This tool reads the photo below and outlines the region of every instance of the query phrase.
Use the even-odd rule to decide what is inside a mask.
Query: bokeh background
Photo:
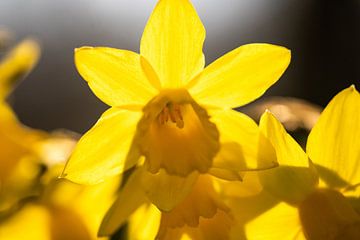
[[[29,126],[49,130],[65,128],[82,133],[91,127],[107,107],[92,94],[86,83],[78,74],[73,63],[73,49],[84,45],[107,46],[138,51],[140,38],[147,19],[157,0],[63,0],[59,1],[45,0],[0,0],[0,26],[4,26],[13,32],[17,41],[27,36],[33,36],[40,40],[42,47],[42,57],[37,67],[16,90],[11,97],[15,110],[22,121]],[[192,0],[207,30],[207,36],[204,48],[207,64],[229,51],[243,44],[255,42],[265,42],[285,46],[292,50],[292,63],[279,82],[268,91],[265,95],[290,96],[299,97],[323,106],[340,90],[354,83],[360,89],[360,0]]]

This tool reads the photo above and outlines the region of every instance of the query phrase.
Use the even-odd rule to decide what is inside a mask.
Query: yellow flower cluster
[[[353,85],[337,94],[323,111],[309,134],[305,150],[289,135],[273,113],[267,110],[262,114],[259,124],[246,115],[235,109],[257,99],[280,78],[290,63],[290,51],[284,47],[261,43],[249,44],[236,48],[205,67],[205,59],[202,51],[206,30],[189,0],[159,0],[148,21],[140,42],[140,53],[105,47],[82,47],[75,50],[75,62],[77,69],[96,96],[110,107],[92,128],[78,140],[71,133],[48,133],[27,128],[20,124],[5,100],[17,81],[29,72],[39,57],[39,48],[34,40],[24,40],[3,60],[0,69],[0,239],[77,239],[81,240],[107,238],[126,228],[126,240],[171,240],[312,239],[317,240],[360,239],[360,95]]]

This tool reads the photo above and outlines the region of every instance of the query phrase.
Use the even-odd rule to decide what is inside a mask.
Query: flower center
[[[181,111],[181,107],[180,105],[175,103],[170,102],[166,104],[166,105],[162,110],[158,116],[158,122],[163,125],[167,123],[170,119],[172,123],[175,123],[178,128],[182,129],[184,126],[184,122],[183,117]]]
[[[148,169],[152,173],[157,173],[162,167],[170,174],[185,176],[194,171],[205,172],[210,168],[213,159],[219,148],[219,134],[215,124],[211,123],[208,115],[206,111],[194,101],[186,89],[164,89],[143,108],[143,116],[139,122],[137,128],[137,132],[133,141],[133,152],[128,155],[136,157],[141,155],[145,157],[145,163]]]

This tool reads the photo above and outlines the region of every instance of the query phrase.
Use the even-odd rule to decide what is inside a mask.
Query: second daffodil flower
[[[157,173],[162,169],[168,174],[184,177],[196,171],[201,173],[212,172],[216,175],[228,177],[228,174],[251,169],[268,168],[276,164],[263,149],[259,151],[262,139],[256,124],[246,116],[231,109],[241,106],[258,98],[283,74],[290,61],[290,51],[285,48],[268,44],[250,44],[242,46],[226,54],[205,68],[205,62],[202,50],[205,37],[205,30],[194,8],[188,0],[160,0],[151,15],[145,28],[140,45],[140,54],[125,50],[103,47],[83,47],[75,50],[75,63],[80,74],[88,83],[93,92],[104,102],[111,106],[101,117],[94,127],[82,137],[64,170],[63,176],[75,182],[93,184],[101,181],[105,178],[121,173],[135,165],[144,157],[144,165],[151,174]]]

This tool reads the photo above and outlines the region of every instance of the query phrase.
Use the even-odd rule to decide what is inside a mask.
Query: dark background
[[[147,19],[155,4],[156,0],[63,0],[59,1],[45,0],[0,0],[0,26],[4,26],[16,33],[16,41],[28,36],[35,36],[40,40],[43,52],[39,64],[24,82],[17,88],[12,97],[15,110],[22,121],[32,127],[50,130],[61,128],[67,128],[79,132],[83,132],[90,128],[107,107],[93,95],[87,85],[77,73],[73,63],[73,48],[85,45],[101,45],[138,51],[140,38]],[[360,69],[360,1],[350,0],[194,0],[193,2],[207,30],[207,37],[204,48],[207,64],[225,53],[243,44],[255,42],[266,42],[285,46],[292,50],[292,63],[279,82],[268,91],[266,95],[294,96],[306,99],[323,106],[340,90],[354,83],[359,89]]]

